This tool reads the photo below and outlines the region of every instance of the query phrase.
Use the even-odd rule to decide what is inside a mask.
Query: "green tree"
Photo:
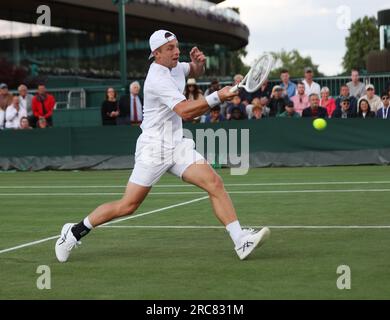
[[[269,78],[271,79],[280,77],[280,72],[282,69],[286,69],[289,71],[290,77],[295,78],[303,78],[304,74],[304,69],[307,67],[312,67],[313,71],[315,77],[319,77],[324,76],[318,69],[319,65],[314,64],[310,56],[303,56],[295,49],[289,52],[283,49],[282,51],[278,52],[274,52],[270,53],[275,57],[275,67],[271,72]]]
[[[231,52],[230,63],[231,74],[240,74],[245,75],[249,70],[249,66],[248,66],[243,62],[243,58],[247,55],[247,52],[245,48],[243,48],[236,51]]]
[[[343,59],[343,67],[348,74],[351,70],[351,69],[356,68],[359,70],[366,69],[366,63],[365,61],[368,53],[373,50],[379,50],[379,31],[377,26],[377,22],[375,17],[370,17],[366,16],[361,19],[359,19],[351,25],[349,35],[346,39],[346,52]]]

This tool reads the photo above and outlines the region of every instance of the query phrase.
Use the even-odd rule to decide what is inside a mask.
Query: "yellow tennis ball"
[[[321,118],[318,118],[313,121],[313,127],[317,130],[323,130],[327,127],[327,123],[326,120],[325,120]]]

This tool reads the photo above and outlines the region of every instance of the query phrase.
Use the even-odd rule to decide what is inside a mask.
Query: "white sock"
[[[226,230],[227,230],[235,245],[236,246],[240,245],[239,241],[242,231],[240,224],[238,220],[235,221],[231,223],[226,226]]]
[[[92,228],[93,230],[93,227],[90,222],[88,216],[83,220],[83,224],[86,225],[84,226],[91,230]]]

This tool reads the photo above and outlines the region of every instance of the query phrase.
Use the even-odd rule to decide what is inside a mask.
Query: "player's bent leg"
[[[119,200],[103,204],[96,208],[91,214],[78,224],[70,223],[65,224],[62,229],[60,238],[56,241],[55,250],[57,259],[61,262],[64,262],[68,260],[71,250],[80,243],[79,239],[88,234],[91,229],[121,216],[132,214],[139,206],[143,201],[149,192],[151,188],[142,186],[129,182],[123,197]]]
[[[182,175],[183,180],[199,187],[208,192],[215,213],[217,217],[225,226],[237,220],[237,216],[232,202],[229,195],[225,190],[223,182],[221,178],[209,164],[204,160],[200,160],[188,167]]]
[[[226,227],[235,245],[235,251],[241,260],[245,259],[256,247],[260,247],[270,236],[270,231],[266,226],[260,230],[246,229],[241,229],[234,207],[229,195],[225,189],[221,177],[211,167],[205,160],[201,160],[194,163],[187,168],[182,175],[183,180],[190,183],[198,186],[208,192],[215,213],[218,218]]]

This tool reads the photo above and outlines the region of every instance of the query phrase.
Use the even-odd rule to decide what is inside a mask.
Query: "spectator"
[[[386,92],[382,93],[381,97],[382,101],[382,105],[380,109],[377,112],[377,118],[384,119],[390,119],[390,111],[389,113],[390,107],[390,94],[389,96],[390,91],[388,92]]]
[[[376,113],[379,108],[381,107],[382,103],[380,97],[375,94],[375,89],[374,85],[370,84],[366,85],[366,95],[362,96],[360,99],[367,99],[371,107],[371,111],[373,111]]]
[[[29,117],[29,119],[32,119],[33,115],[32,107],[32,103],[33,95],[30,94],[29,95],[27,86],[23,84],[22,84],[18,87],[19,99],[19,105],[26,110],[27,114],[27,117]]]
[[[29,123],[28,117],[22,117],[20,120],[20,129],[24,130],[27,129],[32,129],[32,128]]]
[[[332,118],[340,118],[344,119],[349,118],[355,118],[356,116],[355,108],[354,110],[351,106],[350,99],[349,97],[343,97],[340,103],[341,107],[340,109],[336,108],[332,115]]]
[[[376,116],[376,114],[372,111],[371,110],[369,103],[366,99],[361,99],[359,100],[358,109],[358,118],[364,118],[362,119],[371,118],[375,118]]]
[[[336,108],[336,104],[335,100],[331,97],[329,99],[330,93],[330,91],[328,87],[324,87],[321,89],[321,93],[320,106],[324,107],[327,111],[328,117],[330,118]]]
[[[5,117],[6,119],[5,128],[10,129],[19,129],[20,127],[20,119],[27,116],[27,112],[25,108],[20,106],[19,99],[19,97],[15,95],[12,100],[12,104],[7,107]]]
[[[47,122],[46,118],[44,117],[40,117],[37,123],[37,128],[39,129],[43,129],[47,128],[48,123]]]
[[[45,117],[48,126],[52,126],[52,116],[56,103],[54,96],[48,93],[47,93],[45,85],[39,83],[37,93],[32,100],[32,107],[33,115],[31,124],[34,127],[39,118]]]
[[[256,106],[257,107],[261,109],[262,117],[268,117],[269,115],[270,110],[269,109],[267,106],[268,98],[266,97],[263,97],[259,98],[255,98],[253,99],[251,104],[246,107],[246,112],[248,116],[248,119],[252,119],[253,114],[253,110]]]
[[[0,110],[0,130],[3,130],[4,128],[5,116],[5,112],[1,107]]]
[[[208,123],[218,123],[224,121],[225,119],[221,113],[221,109],[219,105],[216,106],[210,109],[210,114],[206,116],[205,122]]]
[[[340,87],[340,93],[339,97],[336,98],[336,109],[341,109],[341,101],[348,97],[349,100],[351,109],[356,111],[357,109],[357,100],[355,97],[351,96],[350,97],[349,87],[345,84]]]
[[[116,124],[119,125],[132,125],[130,124],[138,125],[142,122],[143,116],[143,104],[141,98],[139,97],[140,87],[141,89],[139,82],[135,81],[130,84],[129,89],[130,94],[122,96],[119,101],[119,114],[116,119]]]
[[[312,93],[309,97],[309,99],[310,107],[305,108],[302,113],[302,117],[311,118],[327,118],[327,110],[319,105],[320,100],[318,95],[314,93]]]
[[[247,117],[246,114],[246,108],[241,102],[241,98],[238,96],[234,96],[231,102],[231,103],[228,104],[227,108],[227,112],[226,119],[229,120],[230,120],[232,116],[232,112],[234,108],[238,108],[240,109],[242,114]]]
[[[8,86],[4,83],[1,83],[0,86],[0,110],[1,108],[4,112],[8,106],[12,103],[13,98],[12,94],[10,94],[8,90]]]
[[[231,110],[231,116],[229,120],[242,120],[247,119],[247,117],[245,113],[242,108],[238,107],[239,106],[234,106]]]
[[[105,125],[116,125],[116,120],[119,115],[119,105],[117,99],[117,94],[114,88],[110,87],[109,87],[106,92],[106,96],[104,101],[103,102],[101,108],[102,124]],[[128,105],[130,106],[130,102]]]
[[[285,111],[282,113],[278,115],[278,117],[283,118],[300,118],[301,116],[299,113],[294,110],[294,103],[291,101],[289,101],[285,107]]]
[[[271,117],[275,117],[276,116],[280,113],[284,112],[285,108],[289,100],[287,96],[283,98],[283,90],[281,86],[277,85],[275,85],[272,92],[271,98],[268,105],[270,110],[269,116]]]
[[[205,91],[204,95],[205,97],[216,91],[217,91],[222,88],[221,87],[219,83],[218,79],[213,79],[210,84],[208,89]]]
[[[313,93],[317,94],[318,96],[320,95],[320,91],[321,89],[319,84],[313,81],[313,71],[311,67],[306,67],[304,71],[305,73],[303,82],[305,86],[305,93],[308,97],[309,96]]]
[[[295,111],[299,113],[301,115],[303,110],[309,106],[309,99],[307,95],[305,93],[305,86],[303,82],[298,82],[297,86],[297,90],[296,95],[291,98],[291,100],[294,104]]]
[[[280,76],[281,80],[282,81],[280,85],[283,89],[284,90],[284,94],[288,96],[288,98],[289,98],[293,97],[296,93],[296,87],[295,83],[291,82],[290,79],[289,72],[287,69],[283,69],[281,72]]]
[[[271,96],[271,91],[268,80],[265,80],[265,81],[258,90],[251,94],[250,100],[252,101],[253,99],[257,97],[257,98],[266,97],[269,99]]]
[[[358,99],[365,95],[366,93],[364,83],[360,82],[359,78],[359,74],[358,70],[354,69],[351,72],[351,80],[353,81],[348,82],[347,85],[349,89],[350,95]]]
[[[203,98],[202,90],[201,90],[197,84],[196,79],[192,78],[189,78],[186,85],[184,94],[187,100],[192,100],[190,101],[197,100]]]
[[[243,87],[241,90],[240,88],[239,94],[242,103],[246,106],[248,106],[250,101],[251,101],[251,94],[247,92]],[[233,86],[237,85],[244,79],[243,75],[239,74],[236,74],[233,79],[234,79]]]

